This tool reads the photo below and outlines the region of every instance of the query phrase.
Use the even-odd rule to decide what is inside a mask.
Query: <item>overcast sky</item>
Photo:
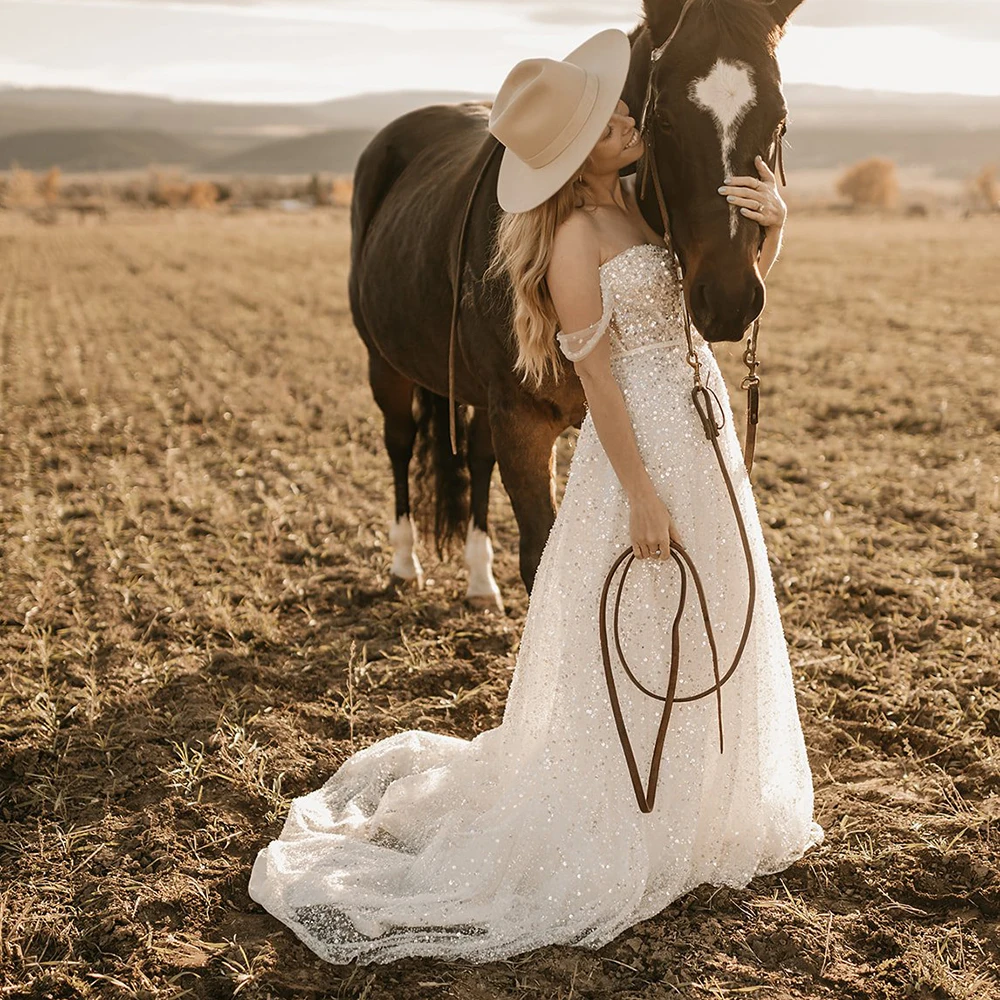
[[[560,58],[601,27],[631,28],[637,21],[641,0],[577,0],[571,4],[541,0],[69,0],[0,0],[0,83],[28,86],[69,86],[232,101],[312,101],[366,91],[422,88],[495,92],[512,64],[528,55]],[[785,80],[918,92],[1000,93],[1000,0],[804,0],[782,45],[779,55]]]

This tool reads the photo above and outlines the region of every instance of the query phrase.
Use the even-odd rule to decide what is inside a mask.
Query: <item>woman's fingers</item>
[[[763,180],[771,182],[775,181],[775,176],[763,157],[758,154],[755,160],[755,164]]]
[[[730,176],[725,179],[724,185],[728,187],[740,187],[754,189],[758,189],[763,185],[763,181],[757,177],[739,175],[741,176]]]
[[[765,188],[748,194],[727,194],[727,201],[732,205],[738,207],[743,216],[756,222],[765,227],[774,223],[774,207],[771,202],[770,193]]]
[[[670,557],[670,540],[663,542],[653,542],[645,543],[633,542],[632,548],[633,554],[637,559],[653,558],[662,560]]]
[[[718,190],[720,194],[724,195],[731,205],[758,213],[768,213],[773,207],[773,187],[757,182],[760,186],[755,188],[747,186],[738,186],[734,184],[728,184],[721,186]]]
[[[760,210],[766,202],[762,194],[756,197],[750,196],[727,195],[727,201],[732,204],[757,210]]]

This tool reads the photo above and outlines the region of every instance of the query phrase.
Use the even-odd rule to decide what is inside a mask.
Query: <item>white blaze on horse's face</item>
[[[695,105],[712,115],[719,133],[721,146],[722,180],[735,172],[732,160],[739,128],[749,110],[754,106],[756,95],[751,68],[743,63],[725,61],[719,58],[707,76],[692,82],[689,89],[689,97]],[[737,206],[730,206],[730,237],[735,237],[738,221]]]

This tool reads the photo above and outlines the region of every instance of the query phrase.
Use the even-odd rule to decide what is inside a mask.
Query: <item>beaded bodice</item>
[[[651,243],[644,243],[625,248],[599,267],[603,309],[602,318],[590,327],[570,333],[557,332],[557,339],[564,354],[571,360],[578,360],[590,352],[601,336],[608,333],[612,358],[638,350],[665,344],[686,345],[682,313],[682,291],[677,278],[669,248]],[[699,341],[701,336],[692,331]]]

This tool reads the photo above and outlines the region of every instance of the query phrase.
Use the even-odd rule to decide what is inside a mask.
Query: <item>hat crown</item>
[[[560,61],[547,58],[532,58],[519,61],[506,77],[493,102],[489,118],[489,133],[505,147],[497,175],[497,200],[505,212],[525,212],[540,205],[579,172],[604,131],[617,106],[627,78],[632,48],[627,34],[614,27],[597,32]]]
[[[598,94],[599,84],[597,75],[573,63],[545,58],[529,58],[521,61],[510,71],[494,101],[488,126],[493,135],[529,166],[539,168],[557,157],[577,135],[592,110]]]

